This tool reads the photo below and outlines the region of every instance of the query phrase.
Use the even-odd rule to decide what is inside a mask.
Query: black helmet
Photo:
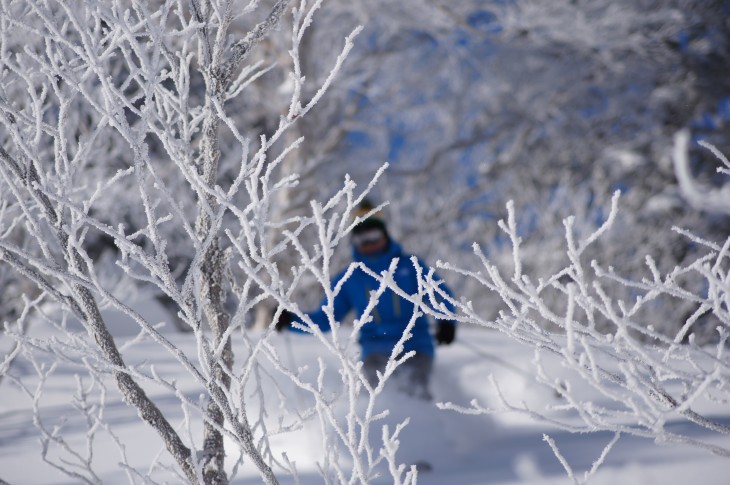
[[[353,235],[361,234],[373,230],[379,230],[384,234],[387,239],[388,233],[385,221],[383,220],[381,211],[377,211],[357,224],[352,231]],[[358,206],[354,214],[357,217],[363,217],[372,211],[376,206],[368,199],[364,199]]]

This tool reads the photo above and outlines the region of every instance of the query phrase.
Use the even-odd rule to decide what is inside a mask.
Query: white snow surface
[[[428,461],[434,470],[417,475],[419,485],[463,484],[569,484],[571,480],[542,436],[548,433],[579,479],[591,466],[614,435],[605,432],[572,434],[521,415],[506,413],[477,416],[436,409],[436,402],[449,402],[466,407],[476,398],[483,407],[496,408],[501,406],[488,378],[491,373],[510,402],[526,403],[537,410],[560,404],[554,392],[534,381],[532,368],[533,350],[494,331],[462,326],[453,345],[438,348],[432,383],[434,402],[416,401],[391,390],[381,405],[390,407],[392,413],[383,423],[392,426],[407,416],[412,420],[402,437],[399,457],[406,463]],[[646,439],[623,436],[609,453],[591,484],[651,485],[718,485],[728,483],[729,460],[690,446],[656,444]],[[29,400],[10,379],[0,382],[0,478],[11,484],[73,484],[78,482],[44,463]],[[111,384],[104,416],[126,446],[129,463],[144,472],[151,458],[164,451],[158,438],[119,397]],[[42,417],[49,429],[66,417],[63,434],[70,445],[83,445],[87,427],[70,405],[78,369],[68,364],[59,365],[41,398]],[[316,468],[322,454],[319,423],[311,421],[300,430],[272,437],[273,453],[285,453],[297,466],[301,485],[324,483]],[[156,370],[176,379],[182,389],[189,387],[191,395],[200,391],[190,377],[181,370],[171,355],[150,340],[135,345],[125,352],[127,362],[154,362]],[[128,483],[127,475],[119,466],[119,451],[107,435],[101,433],[93,443],[93,464],[103,484]],[[317,340],[305,335],[273,335],[272,341],[284,356],[290,343],[295,366],[315,365],[318,357],[335,369]],[[177,399],[151,386],[147,392],[176,426],[184,418]],[[117,314],[105,314],[117,339],[122,341],[135,334],[134,324]],[[164,334],[190,356],[196,354],[193,336],[168,329]],[[240,485],[262,483],[253,465],[245,463],[231,483]],[[305,407],[306,397],[289,382],[282,381],[281,387],[290,403]],[[140,306],[152,321],[164,319],[164,310],[151,300]],[[708,439],[709,433],[680,421],[668,424],[692,436]],[[30,378],[34,373],[21,358],[13,364],[12,373]],[[717,407],[703,410],[725,423],[730,422],[730,410]],[[277,475],[282,484],[298,483],[294,478],[279,468]],[[41,323],[31,325],[29,336],[47,336]],[[728,447],[729,437],[717,436],[709,440]],[[374,484],[393,483],[387,473]],[[560,377],[560,365],[556,361],[551,371]],[[12,342],[0,341],[4,355]],[[277,407],[277,396],[271,395],[270,406]],[[325,378],[338,379],[334,371]]]

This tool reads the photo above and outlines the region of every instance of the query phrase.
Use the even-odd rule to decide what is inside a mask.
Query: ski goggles
[[[352,235],[352,241],[355,246],[361,246],[369,244],[377,243],[384,239],[385,235],[382,230],[378,229],[371,229],[358,233]]]

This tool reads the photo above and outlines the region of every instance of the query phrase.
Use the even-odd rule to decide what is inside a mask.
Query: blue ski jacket
[[[371,354],[390,354],[401,337],[415,310],[415,305],[386,288],[371,314],[372,320],[364,325],[360,331],[361,359]],[[386,250],[373,255],[363,255],[353,248],[353,261],[362,263],[377,275],[388,269],[393,259],[398,257],[398,263],[393,277],[396,284],[408,294],[418,293],[417,274],[410,255],[403,252],[401,246],[391,239]],[[333,303],[335,321],[340,321],[353,309],[358,317],[364,313],[369,301],[371,291],[379,289],[378,281],[358,267],[343,284]],[[427,317],[420,315],[411,331],[412,335],[404,344],[404,352],[414,351],[432,356],[434,352],[434,342],[429,330]],[[321,307],[327,304],[326,297],[320,306],[320,310],[307,314],[322,331],[330,331],[329,320]],[[348,270],[343,270],[332,279],[333,289],[342,279]],[[425,274],[430,270],[419,258],[419,263]],[[443,282],[440,286],[449,296],[453,295]],[[447,301],[443,301],[448,310],[453,313],[454,307]],[[294,327],[290,330],[302,332]]]

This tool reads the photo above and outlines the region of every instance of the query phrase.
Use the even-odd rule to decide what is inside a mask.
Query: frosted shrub
[[[292,297],[303,280],[315,281],[331,299],[330,272],[334,251],[357,222],[350,214],[379,177],[361,191],[348,177],[323,200],[311,198],[297,216],[286,216],[300,177],[288,162],[302,142],[295,129],[331,87],[360,28],[341,39],[342,48],[316,86],[309,85],[299,57],[302,40],[323,2],[279,0],[266,5],[228,1],[44,0],[6,0],[0,7],[0,185],[0,256],[5,296],[18,294],[17,309],[5,316],[4,339],[13,343],[0,362],[4,385],[14,385],[27,397],[42,444],[42,459],[78,482],[100,483],[94,451],[102,434],[116,444],[119,461],[131,483],[149,483],[164,477],[191,483],[228,484],[243,464],[255,467],[264,483],[277,483],[279,473],[298,473],[286,454],[271,446],[270,437],[318,421],[327,439],[319,470],[327,482],[367,483],[383,463],[396,484],[414,482],[415,473],[396,462],[400,426],[381,435],[375,405],[391,372],[401,363],[394,357],[375,390],[364,382],[353,347],[355,339],[332,321],[332,334],[310,330],[340,366],[329,370],[320,365],[313,377],[280,357],[271,342],[271,315],[262,331],[248,329],[255,309],[265,303],[303,315]],[[165,450],[141,467],[128,459],[129,445],[104,412],[108,393],[117,393],[157,435]],[[88,428],[84,444],[65,439],[63,424],[44,412],[44,390],[61,371],[78,373],[72,407]],[[256,116],[246,110],[248,88],[273,68],[284,70],[292,88],[271,93],[272,99],[256,99],[257,109],[279,109],[276,125],[256,138],[249,136]],[[164,296],[187,335],[173,336],[134,305],[135,293],[150,290]],[[299,409],[284,401],[274,410],[264,392],[283,377],[308,397],[309,408]],[[290,19],[288,56],[254,61],[258,47],[270,42],[283,18]],[[156,368],[153,361],[129,362],[129,349],[142,344],[173,357],[177,369]],[[120,338],[111,332],[108,317],[111,309],[133,321],[136,336]],[[156,406],[152,391],[174,399],[180,411]],[[336,388],[325,386],[320,378],[328,371],[341,377]],[[180,371],[187,374],[186,385],[171,377]],[[372,425],[380,444],[369,439]],[[389,277],[377,275],[383,290]],[[26,331],[30,322],[35,328],[32,338]]]
[[[688,421],[717,434],[730,435],[730,427],[704,413],[708,403],[730,404],[730,347],[727,343],[730,330],[730,238],[720,242],[708,241],[680,228],[674,229],[696,247],[694,257],[688,262],[665,272],[660,271],[651,255],[645,258],[647,276],[638,281],[627,279],[609,262],[585,257],[591,245],[621,228],[616,226],[620,194],[615,193],[607,221],[594,232],[577,239],[572,216],[564,220],[567,265],[547,277],[532,278],[522,267],[522,239],[518,234],[513,204],[507,204],[508,218],[498,224],[511,240],[513,258],[507,270],[491,262],[476,244],[473,250],[480,262],[479,269],[465,269],[441,262],[441,267],[458,273],[480,285],[484,292],[496,293],[504,304],[497,319],[488,320],[475,311],[471,301],[456,301],[459,321],[499,331],[535,349],[535,380],[553,389],[562,402],[541,410],[502,400],[502,409],[487,409],[474,400],[469,408],[446,402],[441,408],[476,414],[509,411],[523,413],[576,433],[611,431],[615,436],[590,472],[583,478],[576,477],[552,440],[546,438],[570,475],[578,482],[588,479],[622,434],[649,438],[660,443],[684,443],[704,448],[713,453],[730,458],[730,449],[709,439],[697,439],[670,429],[666,424],[678,420]],[[567,379],[557,379],[544,364],[546,356],[557,357],[561,365],[569,370]],[[686,133],[677,137],[677,157],[686,156]],[[668,309],[653,310],[665,306],[672,311],[677,321],[663,322]],[[438,285],[424,277],[423,283],[434,293],[438,292]],[[594,397],[586,399],[582,390],[587,384],[594,392]],[[726,167],[730,167],[726,158],[714,150]]]

